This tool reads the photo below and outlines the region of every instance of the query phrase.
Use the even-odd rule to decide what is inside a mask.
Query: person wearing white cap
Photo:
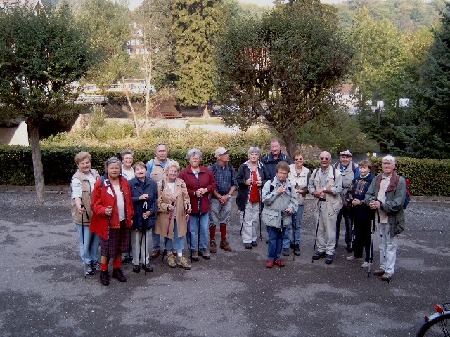
[[[320,152],[320,167],[315,169],[311,175],[308,186],[309,192],[316,198],[314,211],[316,224],[316,235],[317,249],[312,258],[314,261],[325,257],[325,263],[330,264],[333,262],[335,249],[335,234],[336,218],[338,211],[342,206],[342,201],[340,196],[342,189],[342,178],[339,170],[334,168],[331,164],[331,154],[326,151]]]
[[[339,162],[334,163],[334,168],[340,171],[342,178],[342,189],[341,196],[343,205],[337,216],[336,229],[336,238],[335,245],[337,249],[340,233],[340,225],[343,216],[345,225],[345,240],[347,253],[353,251],[352,245],[353,243],[353,223],[350,215],[351,201],[350,199],[352,183],[358,168],[357,164],[354,163],[352,159],[352,153],[348,150],[340,152]]]
[[[212,172],[216,181],[216,188],[213,193],[211,199],[211,209],[209,214],[210,218],[210,225],[209,229],[210,233],[210,253],[217,253],[217,247],[215,239],[216,227],[219,224],[221,237],[220,248],[226,251],[230,251],[232,250],[226,237],[227,233],[227,225],[229,222],[231,214],[231,197],[237,187],[236,173],[233,167],[229,163],[229,154],[227,149],[223,147],[218,147],[215,152],[215,157],[217,158],[217,162],[208,167]]]

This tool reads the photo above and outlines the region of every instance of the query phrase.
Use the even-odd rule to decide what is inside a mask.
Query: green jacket
[[[391,236],[394,236],[403,232],[405,224],[404,210],[403,206],[406,195],[406,182],[404,178],[394,172],[391,177],[390,183],[386,191],[386,199],[385,203],[382,203],[380,207],[388,216],[388,222],[390,229]],[[365,196],[364,202],[367,206],[371,201],[376,199],[380,188],[381,174],[373,179]]]

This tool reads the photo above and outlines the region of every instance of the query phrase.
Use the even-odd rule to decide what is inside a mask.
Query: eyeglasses
[[[303,161],[303,158],[295,158],[294,161]]]
[[[320,160],[327,160],[328,162],[329,158],[327,157],[320,157]]]

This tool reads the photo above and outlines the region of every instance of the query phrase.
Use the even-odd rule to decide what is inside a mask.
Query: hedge
[[[411,181],[411,194],[417,196],[423,195],[434,196],[450,196],[450,186],[448,182],[450,175],[450,160],[418,159],[397,157],[397,170]],[[68,185],[72,176],[76,169],[73,156],[81,151],[88,151],[92,157],[92,167],[104,173],[104,163],[108,158],[117,154],[121,149],[104,148],[68,147],[42,147],[42,158],[44,169],[44,177],[46,185]],[[34,185],[33,167],[30,147],[12,146],[0,146],[0,185],[20,185],[27,186]],[[237,169],[247,158],[247,148],[240,151],[234,151],[230,153],[230,162]],[[135,152],[135,161],[141,161],[145,162],[154,157],[154,151],[138,149]],[[187,151],[171,150],[169,157],[178,161],[183,168],[188,163],[185,157]],[[215,160],[213,152],[203,152],[203,165],[211,165]],[[371,159],[374,164],[374,171],[378,173],[381,169],[381,158],[377,157]],[[304,164],[311,169],[318,166],[318,161],[308,161]]]

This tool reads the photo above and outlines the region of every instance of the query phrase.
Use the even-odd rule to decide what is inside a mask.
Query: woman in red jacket
[[[104,286],[109,286],[109,275],[108,270],[109,258],[113,256],[113,270],[112,277],[121,282],[126,282],[126,278],[121,270],[122,262],[122,252],[129,251],[129,237],[130,233],[128,229],[132,227],[132,219],[134,211],[129,184],[126,179],[121,176],[121,163],[119,159],[115,157],[110,157],[106,163],[106,173],[102,178],[97,180],[92,197],[92,207],[93,213],[90,226],[90,230],[100,236],[101,251],[100,270],[100,281]]]

